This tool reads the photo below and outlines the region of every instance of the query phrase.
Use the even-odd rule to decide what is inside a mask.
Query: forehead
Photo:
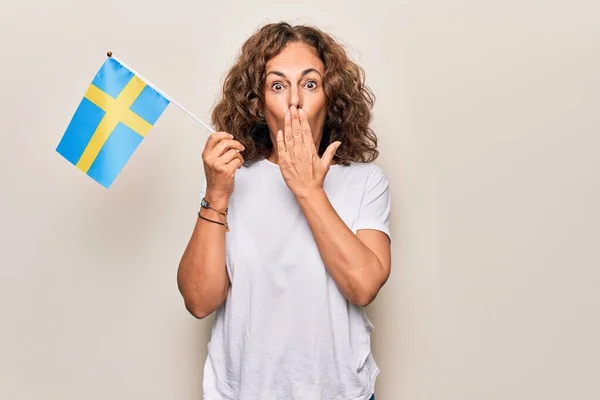
[[[324,70],[324,65],[318,56],[315,49],[302,43],[289,43],[278,55],[269,60],[266,64],[267,71],[272,70],[278,70],[284,72],[284,70],[292,72],[296,70],[300,71],[300,72],[308,68],[314,68],[321,72]]]

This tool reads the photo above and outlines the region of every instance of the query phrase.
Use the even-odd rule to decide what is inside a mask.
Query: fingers
[[[215,166],[221,166],[230,164],[230,163],[236,159],[239,159],[242,164],[244,160],[241,154],[237,150],[233,149],[231,149],[226,152],[226,153],[219,157],[215,160]]]
[[[284,134],[282,130],[278,130],[276,140],[277,138],[277,143],[278,159],[280,162],[285,159],[286,150],[285,147]]]
[[[290,107],[291,121],[291,125],[293,134],[294,142],[293,152],[295,160],[301,160],[303,157],[302,150],[303,152],[302,137],[302,128],[300,122],[298,110],[295,106]]]
[[[224,198],[230,196],[234,189],[234,177],[236,172],[243,164],[243,158],[240,152],[245,150],[243,145],[239,141],[234,140],[234,136],[226,132],[217,132],[210,135],[205,145],[202,155],[207,183],[206,193],[219,194]]]
[[[222,140],[227,139],[232,139],[235,137],[234,136],[226,132],[215,132],[210,135],[205,145],[204,153],[208,154],[209,153],[213,150],[216,145]]]
[[[284,131],[284,135],[285,151],[289,156],[293,157],[294,135],[292,131],[292,127],[291,114],[289,108],[285,116]]]
[[[302,132],[302,142],[305,149],[308,153],[309,158],[312,159],[316,153],[316,149],[311,129],[309,124],[308,119],[306,112],[302,109],[299,110],[300,121]]]
[[[290,110],[291,120],[291,124],[292,130],[294,137],[295,140],[301,141],[302,129],[300,122],[299,112],[297,108],[295,106],[291,106]]]
[[[326,168],[329,168],[331,164],[337,150],[341,144],[341,142],[337,141],[328,146],[323,155],[321,159],[323,163]]]
[[[235,157],[232,161],[227,164],[226,163],[226,167],[232,174],[243,165],[243,159],[240,155],[239,157]]]
[[[239,141],[231,139],[223,139],[208,153],[209,157],[213,158],[217,158],[222,156],[226,152],[230,149],[241,151],[245,151],[245,148]]]

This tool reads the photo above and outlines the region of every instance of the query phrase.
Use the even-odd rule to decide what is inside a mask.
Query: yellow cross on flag
[[[137,75],[114,58],[108,57],[100,68],[88,88],[57,147],[56,151],[83,172],[108,189],[138,146],[171,101],[149,85]]]

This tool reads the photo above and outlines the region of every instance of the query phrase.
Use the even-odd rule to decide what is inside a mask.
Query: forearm
[[[178,287],[184,299],[185,305],[188,311],[197,318],[203,318],[215,311],[225,300],[229,284],[225,261],[225,227],[202,219],[198,218],[189,242],[184,252],[179,265],[177,276]],[[222,210],[227,208],[228,199],[211,199],[208,193],[207,198],[215,208]],[[219,221],[219,214],[213,210],[201,209],[200,214],[207,218]]]
[[[362,306],[369,304],[376,295],[385,280],[385,274],[381,263],[377,256],[354,234],[336,212],[323,189],[318,189],[302,196],[297,196],[298,202],[308,222],[327,270],[338,286],[343,295],[352,303]]]

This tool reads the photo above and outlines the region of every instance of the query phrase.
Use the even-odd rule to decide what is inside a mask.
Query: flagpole
[[[107,56],[114,59],[118,62],[124,67],[130,70],[134,74],[144,81],[151,87],[159,93],[169,101],[175,105],[187,114],[196,121],[202,125],[213,134],[215,131],[212,127],[205,123],[169,96],[158,88],[148,80],[141,75],[112,54],[112,52],[107,52]]]

